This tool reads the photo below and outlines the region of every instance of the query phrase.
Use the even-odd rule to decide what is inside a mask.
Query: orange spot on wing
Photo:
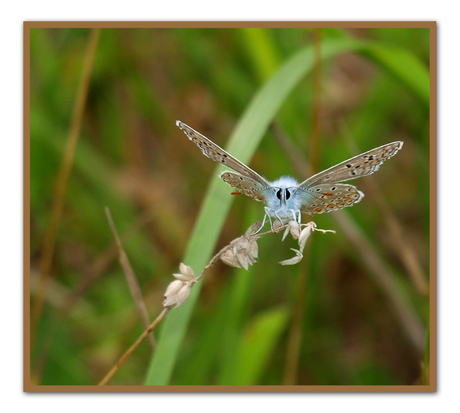
[[[231,195],[241,195],[241,193],[239,192],[232,192]]]
[[[325,192],[327,193],[323,193],[323,195],[328,196],[333,196],[333,194],[329,192]]]

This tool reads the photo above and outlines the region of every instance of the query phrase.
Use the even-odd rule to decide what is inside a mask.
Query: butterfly
[[[205,156],[230,168],[234,171],[224,171],[219,175],[222,180],[243,194],[266,204],[264,220],[261,227],[262,228],[268,216],[271,223],[271,218],[277,219],[284,224],[291,220],[295,220],[300,224],[302,212],[311,215],[331,212],[354,205],[362,200],[364,194],[353,185],[338,183],[370,175],[378,170],[381,164],[396,154],[403,146],[403,141],[397,141],[381,146],[342,162],[311,177],[300,183],[288,176],[282,177],[275,181],[270,182],[207,138],[186,124],[178,120],[176,124],[201,150]]]

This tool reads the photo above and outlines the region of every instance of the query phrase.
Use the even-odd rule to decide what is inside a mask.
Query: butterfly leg
[[[265,209],[266,213],[265,214],[262,222],[260,228],[253,234],[256,234],[260,232],[264,226],[266,222],[267,217],[268,217],[272,228],[272,225],[270,217],[267,211],[268,208],[266,206]]]
[[[265,214],[262,222],[259,228],[254,234],[256,234],[260,232],[264,226],[265,224],[267,215]]]
[[[293,209],[288,210],[292,213],[293,221],[298,221],[298,217],[296,211]]]
[[[282,225],[285,225],[284,221],[280,218],[276,212],[276,210],[274,213],[275,217],[279,220]]]
[[[270,223],[270,225],[272,232],[274,232],[273,225],[273,223],[271,219],[271,216],[273,212],[269,207],[264,207],[265,213],[266,213],[264,217],[264,223],[267,217]],[[275,214],[276,216],[276,213]]]

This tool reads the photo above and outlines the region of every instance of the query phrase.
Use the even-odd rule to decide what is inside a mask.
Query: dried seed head
[[[190,280],[194,278],[195,275],[193,270],[190,266],[183,264],[185,263],[180,263],[180,269],[181,273],[188,277],[189,277]]]
[[[303,257],[303,255],[301,251],[291,248],[296,254],[297,255],[290,259],[289,259],[279,262],[279,264],[284,265],[294,265],[301,261]]]
[[[299,250],[294,249],[290,248],[297,254],[293,258],[286,260],[280,262],[281,265],[292,265],[296,264],[302,260],[303,256],[303,252],[307,241],[313,231],[328,232],[336,232],[334,231],[317,229],[315,222],[310,222],[304,225],[304,229],[300,231],[301,227],[298,223],[294,221],[290,221],[287,227],[283,236],[283,241],[286,236],[289,230],[294,239],[298,239],[299,246]]]
[[[315,229],[317,225],[313,222],[309,222],[301,232],[298,238],[299,245],[301,250],[303,251],[305,247],[307,241],[311,234]]]
[[[162,306],[171,308],[172,307],[177,308],[184,303],[188,296],[189,296],[192,284],[188,283],[183,283],[177,280],[172,282],[169,286],[165,294],[165,299]],[[180,283],[179,288],[176,287],[179,285],[174,283]]]
[[[300,224],[296,221],[294,220],[290,220],[292,221],[289,221],[287,226],[282,238],[283,242],[286,237],[288,233],[289,231],[294,239],[298,239],[300,234],[301,230]]]
[[[171,307],[177,308],[185,302],[190,293],[191,288],[194,282],[194,273],[192,268],[182,263],[181,262],[180,267],[181,273],[172,275],[177,279],[170,283],[166,290],[164,297],[163,305],[164,307],[173,308]]]
[[[164,296],[166,297],[170,297],[176,295],[182,287],[184,283],[179,280],[175,280],[169,284],[167,288]]]
[[[261,221],[257,221],[249,227],[245,233],[245,236],[248,236],[253,235],[253,234],[261,229],[262,222]]]
[[[282,222],[277,219],[273,222],[272,229],[275,233],[280,231],[284,226]]]
[[[220,259],[226,264],[233,267],[240,268],[240,265],[232,249],[228,249],[225,253],[221,255]]]
[[[184,284],[177,294],[177,298],[175,306],[175,308],[177,308],[184,303],[188,296],[189,296],[191,289],[191,285],[189,284]]]
[[[173,276],[177,279],[181,281],[186,282],[190,281],[190,277],[181,273],[174,273]]]
[[[243,236],[232,241],[230,245],[231,247],[220,257],[222,261],[228,265],[238,268],[244,267],[248,271],[249,266],[255,263],[258,257],[258,245],[256,239],[259,237],[255,236]]]

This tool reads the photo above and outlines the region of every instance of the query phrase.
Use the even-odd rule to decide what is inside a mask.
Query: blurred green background
[[[429,210],[429,29],[340,29],[148,28],[144,29],[101,29],[97,38],[86,103],[59,226],[43,310],[30,327],[38,333],[31,352],[31,375],[34,384],[79,385],[97,383],[144,330],[118,259],[104,209],[108,205],[140,286],[151,321],[162,311],[162,295],[188,250],[189,260],[197,275],[216,251],[241,235],[250,224],[263,217],[263,206],[246,197],[231,197],[232,188],[216,180],[216,165],[202,154],[174,124],[178,118],[224,147],[231,134],[236,153],[270,181],[287,174],[302,182],[310,172],[322,170],[361,152],[401,139],[405,147],[373,176],[352,182],[367,195],[361,203],[339,212],[314,217],[319,228],[337,230],[337,234],[312,234],[303,263],[289,268],[277,263],[292,256],[293,239],[281,240],[281,234],[266,236],[259,242],[259,261],[246,272],[217,263],[185,306],[170,313],[155,335],[159,347],[152,362],[152,350],[145,341],[115,375],[110,384],[176,384],[181,385],[298,384],[317,385],[426,384],[428,311]],[[39,290],[40,264],[77,95],[84,88],[81,79],[92,29],[35,29],[30,30],[30,127],[31,289],[32,310]],[[203,204],[210,197],[214,200],[201,215],[198,234],[191,235]]]

